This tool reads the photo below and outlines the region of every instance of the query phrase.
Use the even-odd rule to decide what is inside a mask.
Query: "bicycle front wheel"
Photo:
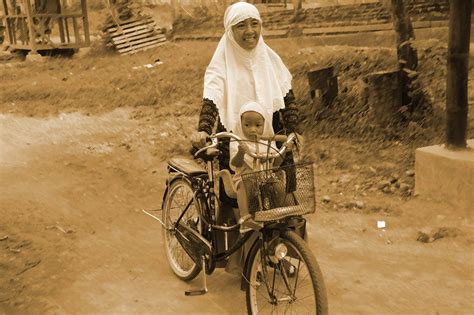
[[[181,222],[194,229],[201,232],[202,228],[199,218],[198,204],[194,197],[192,188],[188,181],[182,179],[178,179],[172,182],[166,197],[163,209],[162,218],[166,228],[163,229],[163,236],[167,258],[171,268],[175,275],[182,280],[187,281],[194,279],[199,273],[201,268],[192,259],[181,245],[175,235],[176,231],[172,228],[183,211],[188,207],[186,212],[181,219]]]
[[[305,241],[293,231],[286,231],[281,234],[277,241],[272,240],[272,244],[283,244],[279,247],[287,250],[280,257],[276,257],[274,249],[269,249],[268,243],[257,242],[249,254],[250,269],[247,274],[249,278],[246,293],[247,309],[249,314],[328,314],[328,306],[323,277],[316,260]]]

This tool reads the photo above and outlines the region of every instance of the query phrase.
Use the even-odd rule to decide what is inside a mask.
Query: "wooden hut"
[[[80,48],[90,46],[90,39],[87,8],[87,0],[77,0],[73,1],[57,0],[2,0],[3,10],[3,14],[2,18],[5,29],[5,39],[9,44],[11,50],[29,52],[35,53],[58,49],[61,50],[71,50],[75,51]]]

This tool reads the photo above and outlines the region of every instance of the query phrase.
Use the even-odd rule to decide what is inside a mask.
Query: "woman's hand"
[[[191,136],[191,142],[193,146],[199,149],[205,146],[208,138],[209,136],[206,132],[202,131],[195,131]]]

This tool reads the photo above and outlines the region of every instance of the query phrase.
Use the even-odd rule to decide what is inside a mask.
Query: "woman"
[[[292,76],[280,58],[264,41],[261,35],[262,21],[259,12],[254,5],[244,2],[238,2],[227,8],[224,17],[224,23],[225,31],[206,70],[204,81],[203,106],[200,114],[198,130],[192,137],[193,144],[198,147],[204,146],[208,135],[213,132],[232,131],[239,117],[240,107],[251,101],[255,101],[261,104],[266,114],[266,119],[271,123],[270,134],[279,133],[289,134],[295,131],[298,120],[298,112],[291,86]],[[235,253],[231,259],[226,270],[240,273],[243,262],[241,253]],[[225,143],[220,149],[223,153],[219,160],[219,168],[224,169],[229,169],[229,142]],[[237,201],[225,195],[224,189],[220,189],[221,194],[220,199],[223,206],[237,207]],[[293,157],[290,153],[285,156],[284,164],[293,162]],[[225,210],[221,213],[233,213]]]
[[[214,132],[231,131],[236,121],[241,106],[250,101],[256,101],[263,106],[273,127],[272,133],[283,133],[288,134],[294,132],[298,121],[298,112],[291,86],[292,76],[280,58],[264,41],[261,35],[262,23],[260,15],[257,9],[254,5],[244,2],[239,2],[229,6],[224,15],[224,22],[225,32],[218,45],[211,61],[206,71],[204,81],[203,106],[200,114],[198,130],[192,137],[193,143],[197,146],[204,146],[207,136]],[[220,168],[229,169],[229,163],[228,144],[223,149],[223,156],[220,160]],[[286,162],[292,161],[292,155],[288,153]]]

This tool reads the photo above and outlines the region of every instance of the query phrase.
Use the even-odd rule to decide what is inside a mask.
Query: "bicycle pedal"
[[[185,291],[185,296],[192,296],[203,295],[207,293],[209,291],[206,289],[196,289],[194,290],[189,290]]]

